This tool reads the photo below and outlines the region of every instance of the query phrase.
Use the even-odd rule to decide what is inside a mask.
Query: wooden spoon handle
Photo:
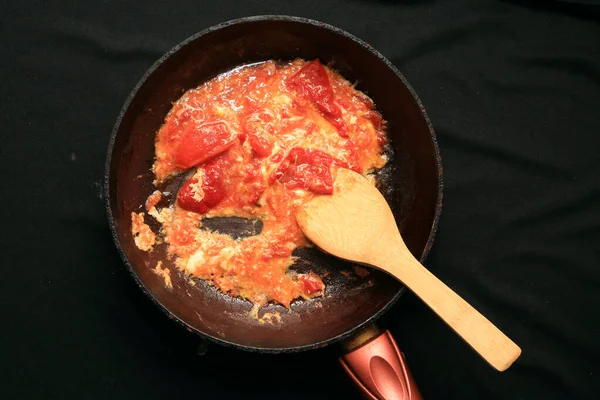
[[[385,269],[401,281],[419,297],[444,321],[493,367],[500,371],[506,370],[521,355],[521,349],[509,338],[493,324],[463,299],[425,268],[416,259],[400,249],[394,257],[388,258],[393,265],[388,265]]]

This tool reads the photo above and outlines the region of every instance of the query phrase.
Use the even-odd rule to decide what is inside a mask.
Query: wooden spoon
[[[504,371],[519,357],[521,350],[517,345],[475,309],[420,264],[406,247],[387,202],[378,190],[362,175],[346,169],[340,169],[337,174],[333,195],[317,196],[299,208],[296,218],[301,229],[312,242],[327,252],[344,259],[375,267],[394,276],[418,296],[441,318],[493,367],[500,371]]]

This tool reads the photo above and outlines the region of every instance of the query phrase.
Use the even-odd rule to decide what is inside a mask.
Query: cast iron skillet
[[[281,320],[269,319],[262,323],[248,316],[252,305],[244,300],[227,296],[201,281],[192,287],[166,258],[165,245],[159,245],[150,254],[136,249],[131,233],[131,213],[142,211],[145,198],[154,191],[152,172],[155,134],[171,106],[183,93],[220,73],[240,65],[269,59],[288,60],[300,57],[308,60],[318,58],[325,64],[329,64],[371,97],[387,122],[392,158],[382,175],[381,189],[391,205],[408,247],[414,255],[423,260],[431,247],[441,210],[442,186],[441,162],[433,128],[416,94],[399,72],[376,50],[347,32],[316,21],[286,16],[260,16],[229,21],[200,32],[173,48],[152,66],[136,86],[125,103],[112,132],[107,156],[105,182],[107,214],[115,242],[124,262],[142,289],[165,312],[190,329],[211,340],[243,349],[267,352],[290,352],[320,347],[347,337],[376,319],[398,299],[405,289],[397,281],[378,271],[372,270],[369,276],[362,278],[355,274],[345,275],[353,266],[313,249],[296,251],[300,259],[294,268],[301,270],[309,268],[325,277],[326,297],[307,301],[294,301],[289,312],[280,305],[266,305],[259,313],[280,311]],[[165,288],[164,281],[150,270],[160,261],[172,270],[173,291]],[[215,221],[215,226],[225,232],[235,230],[236,221]],[[173,194],[158,205],[167,205],[175,198],[178,180],[169,187]],[[150,223],[153,230],[158,231],[158,225]]]

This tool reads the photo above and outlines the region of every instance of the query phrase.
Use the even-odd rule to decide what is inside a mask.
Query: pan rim
[[[429,253],[434,242],[438,227],[442,209],[443,191],[443,169],[440,151],[436,135],[431,121],[418,95],[403,75],[389,60],[373,47],[361,39],[346,31],[329,24],[317,20],[301,17],[286,15],[256,15],[226,21],[212,26],[192,35],[180,42],[165,53],[147,69],[126,99],[113,126],[108,145],[104,176],[104,193],[105,209],[113,240],[123,262],[139,288],[150,298],[152,302],[170,318],[184,326],[188,331],[198,334],[201,338],[206,339],[224,346],[252,352],[273,353],[292,353],[321,348],[340,341],[352,335],[368,325],[373,323],[392,307],[406,291],[406,287],[402,286],[390,301],[363,322],[336,336],[311,344],[289,347],[263,347],[243,345],[207,334],[197,329],[175,315],[151,294],[132,267],[121,245],[115,225],[111,207],[110,182],[110,170],[116,137],[122,121],[136,95],[147,80],[164,62],[181,49],[201,37],[216,31],[221,30],[233,25],[267,21],[277,21],[290,22],[311,25],[331,31],[356,43],[370,52],[386,65],[401,81],[408,90],[424,118],[428,128],[434,151],[437,170],[437,182],[438,192],[434,216],[430,232],[425,247],[419,259],[422,263]]]

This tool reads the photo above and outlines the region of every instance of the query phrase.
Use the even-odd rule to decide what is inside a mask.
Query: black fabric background
[[[504,374],[491,369],[411,294],[404,297],[379,323],[394,332],[426,399],[593,399],[600,388],[600,164],[600,12],[598,7],[548,1],[305,1],[179,1],[58,1],[0,2],[0,162],[2,175],[0,313],[0,399],[47,398],[272,398],[305,399],[359,398],[337,362],[337,347],[287,356],[252,354],[207,344],[169,320],[137,289],[121,262],[110,238],[102,196],[103,167],[110,130],[126,96],[147,68],[167,50],[190,35],[213,24],[241,16],[279,13],[310,17],[336,25],[371,43],[401,70],[419,94],[437,130],[445,171],[444,207],[439,233],[427,266],[511,336],[524,349],[521,359]]]

